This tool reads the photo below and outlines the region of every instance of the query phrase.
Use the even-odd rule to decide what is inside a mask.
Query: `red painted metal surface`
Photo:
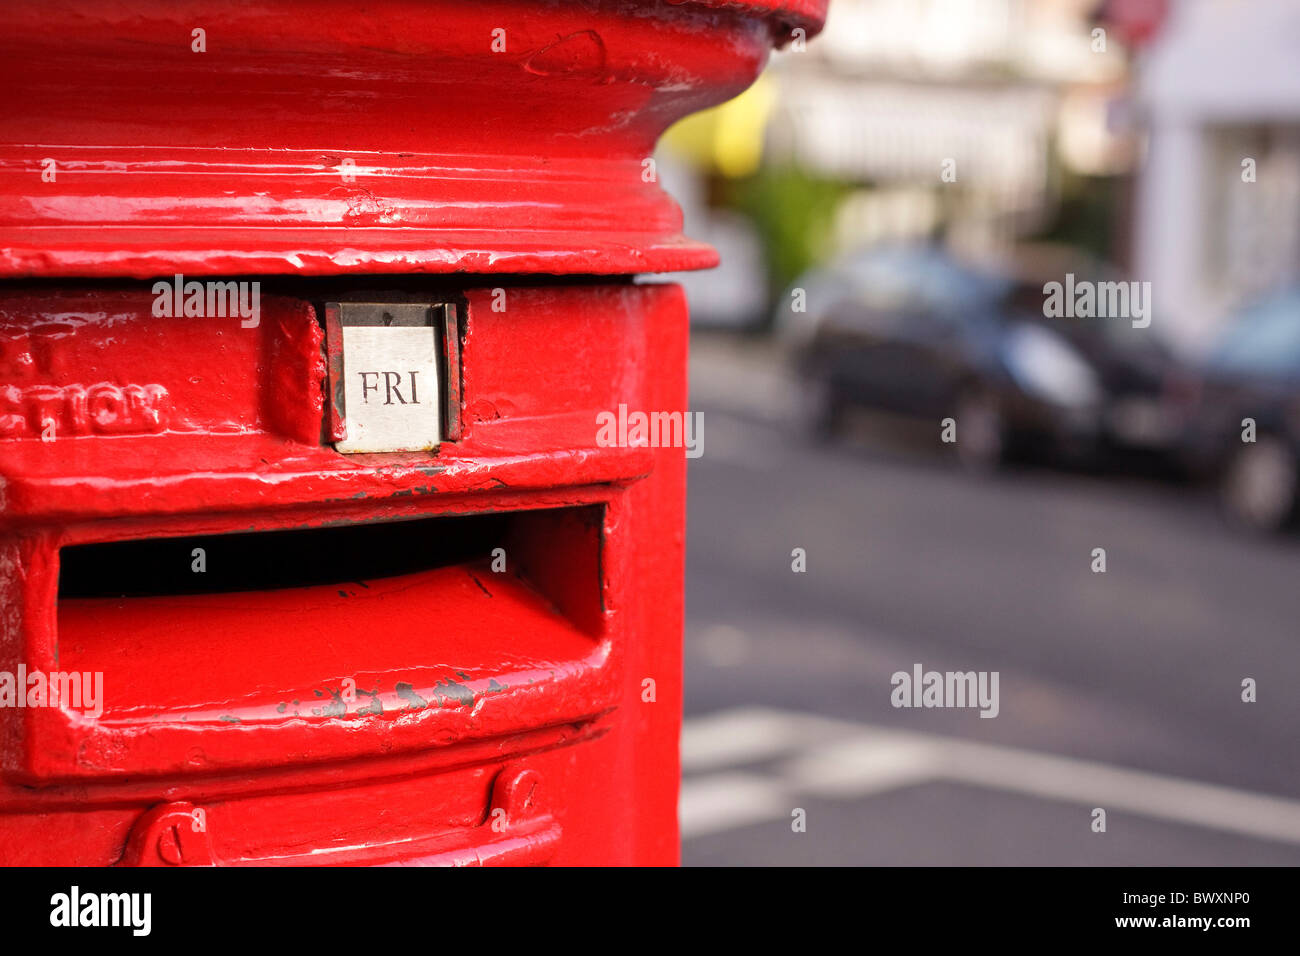
[[[817,30],[825,3],[381,3],[356,5],[52,3],[0,13],[0,73],[8,89],[0,138],[0,705],[0,829],[0,863],[113,865],[675,863],[685,456],[681,448],[604,447],[595,416],[619,408],[686,413],[686,308],[677,286],[630,283],[630,273],[710,265],[713,252],[680,237],[677,207],[642,173],[658,133],[675,118],[739,91],[792,29]],[[457,317],[444,342],[456,428],[435,452],[339,455],[329,413],[325,303],[343,300],[450,303]],[[260,281],[261,319],[154,315],[153,282],[182,272]],[[3,674],[102,674],[102,693],[94,709],[4,697]],[[582,280],[528,284],[530,272],[574,273]],[[193,28],[206,30],[206,53],[191,52]]]
[[[466,290],[464,437],[433,455],[342,456],[319,443],[320,407],[305,406],[287,428],[265,413],[261,383],[311,377],[323,389],[321,353],[280,344],[313,339],[319,330],[304,304],[270,295],[260,329],[197,322],[175,325],[176,349],[159,354],[158,335],[125,334],[151,328],[149,293],[124,291],[3,296],[1,334],[11,365],[20,348],[48,359],[29,382],[67,381],[66,368],[166,391],[167,429],[132,435],[10,439],[2,444],[6,507],[0,538],[0,587],[6,613],[0,635],[0,670],[103,672],[103,712],[96,717],[49,706],[5,711],[0,823],[8,862],[114,863],[146,810],[179,801],[204,809],[213,858],[224,862],[329,859],[335,847],[366,847],[339,860],[380,859],[389,845],[438,847],[490,819],[490,787],[507,763],[539,772],[563,836],[546,858],[558,862],[670,861],[673,857],[684,459],[680,449],[599,447],[594,414],[615,406],[684,409],[685,310],[677,287],[621,284],[511,290],[508,311],[492,313],[490,290]],[[142,595],[77,597],[59,593],[60,556],[83,544],[181,538],[172,558],[185,570],[195,534],[335,528],[377,521],[475,514],[507,516],[511,521],[463,560],[402,576],[261,591],[151,595],[155,565],[140,566]],[[58,856],[38,833],[65,836],[76,844]],[[489,545],[506,549],[508,572],[493,573]],[[641,702],[643,679],[656,680],[656,701]],[[221,355],[196,375],[195,355]],[[340,697],[349,679],[358,691],[350,703]]]
[[[0,35],[0,83],[6,91],[5,121],[0,130],[0,274],[152,277],[166,274],[499,272],[620,274],[708,267],[717,261],[711,249],[680,236],[680,213],[643,166],[661,132],[676,118],[736,95],[755,78],[773,44],[786,42],[795,28],[815,33],[828,0],[763,3],[503,2],[471,3],[380,0],[361,9],[346,0],[313,3],[182,3],[53,3],[7,6]],[[205,53],[193,52],[192,30],[205,29]],[[46,159],[55,161],[55,182],[41,181]],[[340,174],[345,159],[353,163],[354,182]]]

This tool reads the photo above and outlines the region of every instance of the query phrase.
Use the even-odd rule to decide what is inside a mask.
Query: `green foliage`
[[[1064,174],[1061,183],[1061,199],[1055,220],[1044,230],[1031,238],[1038,241],[1056,242],[1075,246],[1104,261],[1116,262],[1123,258],[1122,250],[1115,247],[1121,226],[1117,219],[1124,200],[1125,181],[1117,177],[1092,177]]]
[[[809,176],[803,170],[787,167],[764,167],[752,177],[730,183],[729,205],[751,216],[763,241],[768,268],[769,298],[778,295],[797,277],[830,254],[834,216],[841,199],[852,189],[848,185]]]

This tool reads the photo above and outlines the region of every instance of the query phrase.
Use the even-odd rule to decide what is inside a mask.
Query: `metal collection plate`
[[[433,450],[443,441],[444,400],[441,349],[447,322],[452,314],[452,306],[421,303],[345,303],[327,305],[327,335],[336,340],[330,345],[332,389],[336,414],[340,419],[345,437],[335,434],[335,450],[350,454]]]

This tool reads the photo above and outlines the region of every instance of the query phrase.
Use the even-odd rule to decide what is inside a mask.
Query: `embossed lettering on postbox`
[[[326,307],[328,333],[334,341],[332,369],[333,389],[346,436],[336,438],[335,448],[342,453],[367,453],[432,450],[438,446],[443,437],[443,393],[439,344],[442,329],[435,315],[443,315],[440,307],[417,303],[342,303]]]
[[[440,416],[435,331],[433,327],[397,327],[343,326],[343,351],[346,440],[337,444],[338,451],[349,453],[426,450],[437,446],[440,440]]]
[[[320,350],[322,336],[313,308],[306,302],[274,296],[260,297],[257,327],[218,317],[152,314],[153,296],[143,284],[123,289],[92,288],[32,292],[18,289],[0,293],[0,440],[39,443],[57,457],[65,439],[81,439],[134,438],[181,434],[244,437],[273,435],[316,446],[320,441],[323,400],[320,387],[326,364]]]
[[[44,438],[48,440],[66,435],[72,436],[157,433],[165,430],[169,421],[169,394],[164,386],[157,384],[117,386],[108,382],[89,385],[9,387],[0,388],[0,438]]]

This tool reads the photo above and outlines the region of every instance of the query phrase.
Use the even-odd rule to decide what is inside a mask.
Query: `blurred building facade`
[[[872,243],[922,238],[940,239],[959,253],[1022,265],[1041,250],[1080,250],[1152,285],[1158,334],[1183,351],[1197,352],[1211,341],[1237,307],[1300,277],[1300,0],[833,0],[826,33],[805,47],[797,41],[778,55],[761,82],[736,100],[684,122],[666,137],[664,162],[675,193],[685,196],[686,230],[716,242],[723,252],[723,272],[686,280],[700,315],[732,313],[728,321],[746,321],[806,269]]]
[[[1123,45],[1093,24],[1099,0],[833,0],[827,30],[812,44],[793,43],[776,56],[764,80],[738,99],[680,124],[665,139],[664,160],[675,191],[685,195],[686,231],[721,240],[723,273],[686,280],[697,314],[754,303],[737,290],[758,286],[766,299],[808,267],[872,243],[938,237],[959,250],[994,257],[1052,226],[1071,182],[1126,172],[1132,159],[1130,139],[1112,121],[1113,104],[1127,89],[1128,57]],[[718,209],[738,208],[761,235],[767,275],[744,275],[755,267],[754,244],[741,239],[747,224]]]
[[[1300,2],[1289,0],[1183,0],[1171,3],[1160,29],[1139,58],[1135,92],[1147,138],[1146,154],[1138,172],[1136,215],[1136,272],[1152,284],[1153,292],[1178,344],[1195,351],[1210,343],[1232,310],[1263,294],[1300,278]]]
[[[786,52],[777,66],[782,96],[769,128],[769,161],[790,163],[855,185],[836,223],[839,246],[931,234],[941,223],[952,241],[975,248],[1004,247],[1044,226],[1054,211],[1063,168],[1086,174],[1109,173],[1127,162],[1122,143],[1107,128],[1107,102],[1126,78],[1126,53],[1102,33],[1094,37],[1090,20],[1094,0],[836,0],[826,34],[805,56]]]

